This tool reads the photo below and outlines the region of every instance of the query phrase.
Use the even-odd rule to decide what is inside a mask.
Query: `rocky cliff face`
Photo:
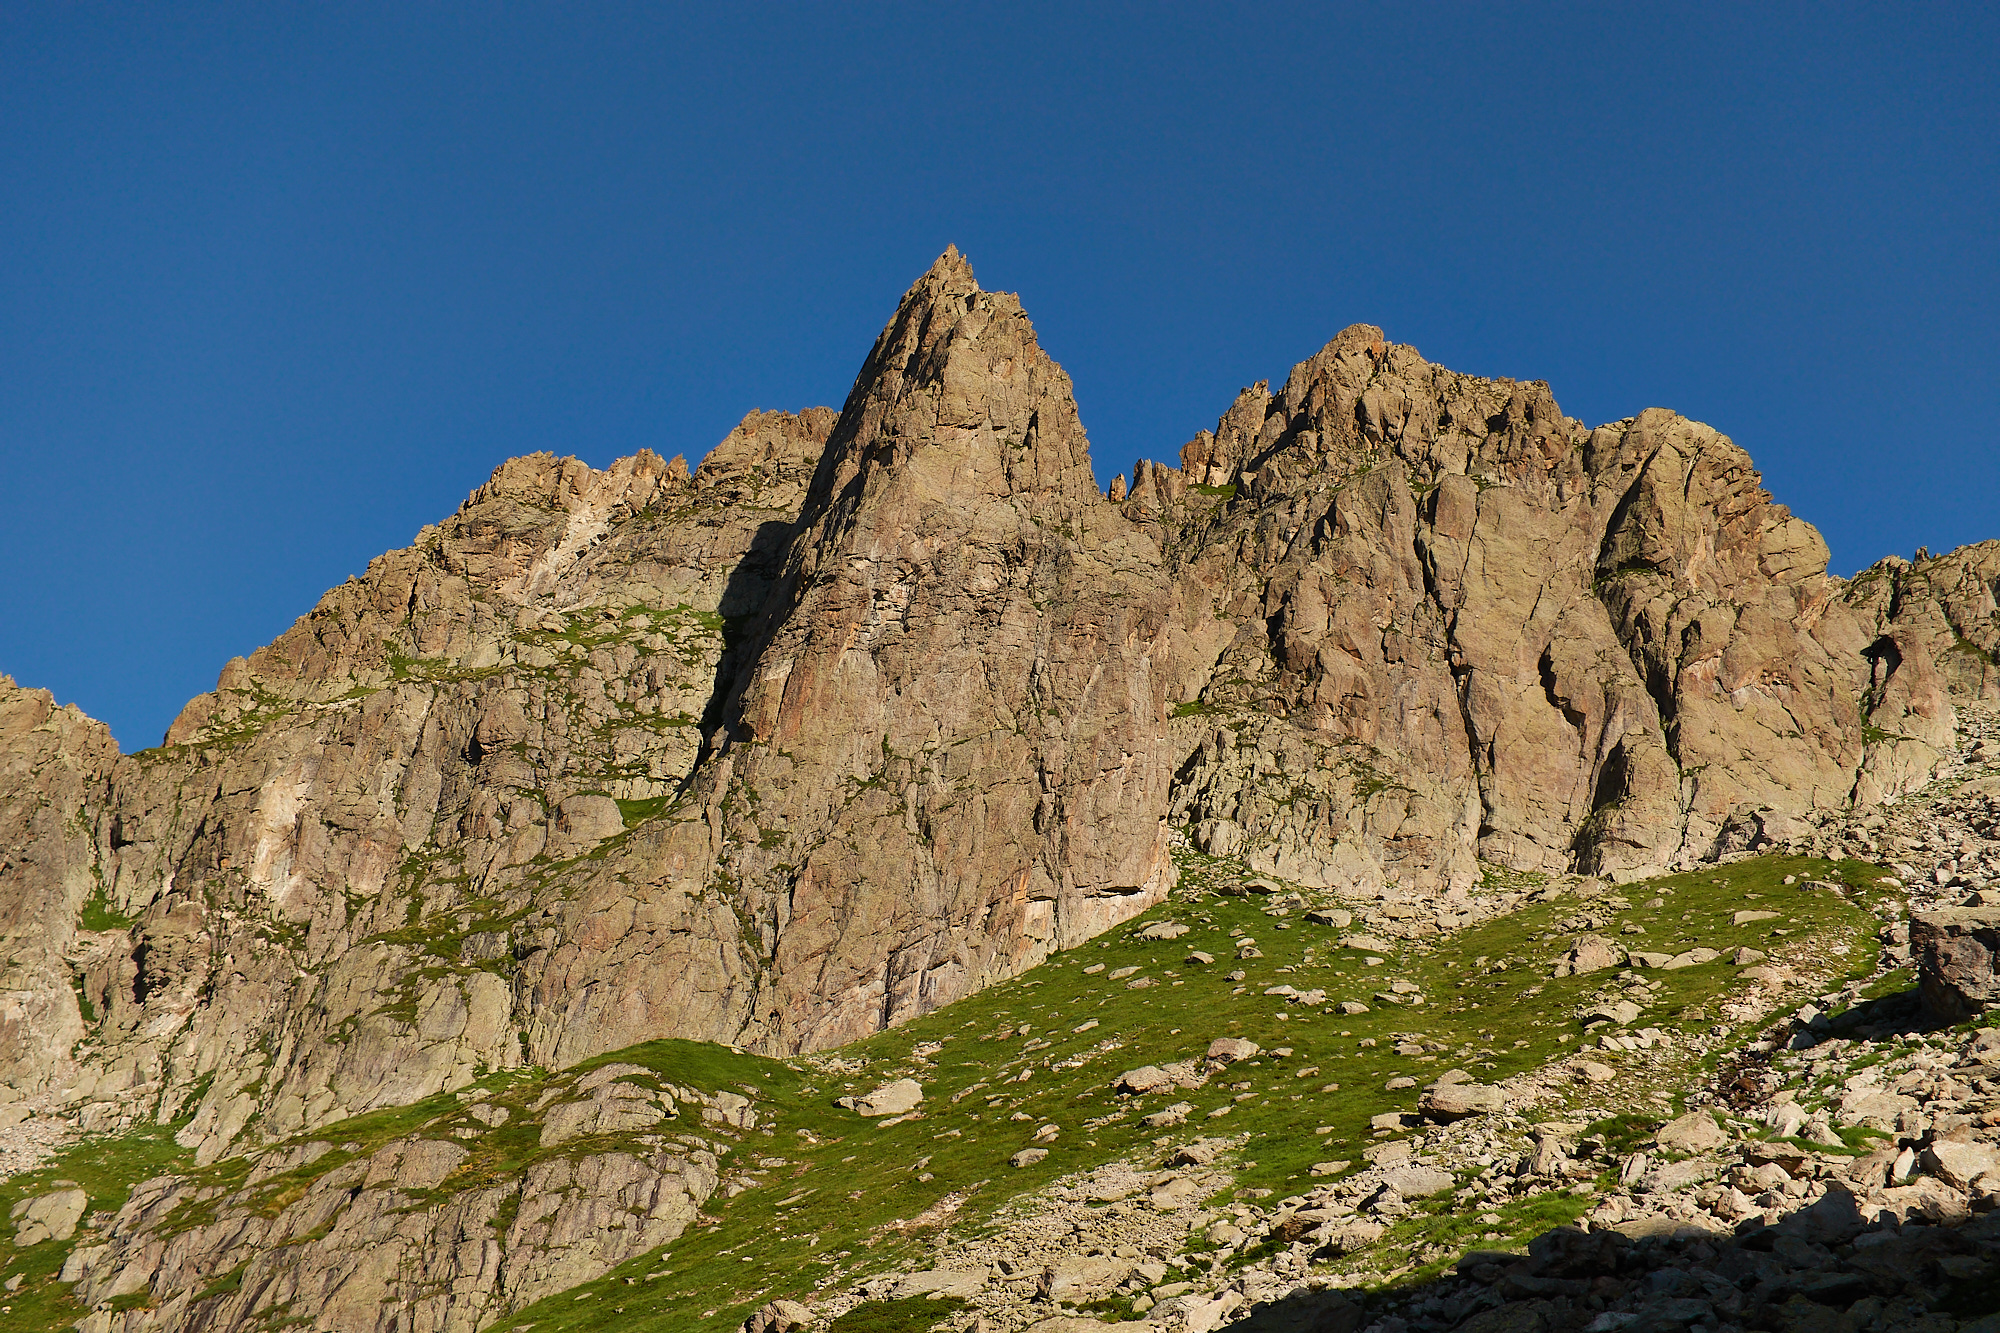
[[[1098,493],[1070,387],[1011,296],[982,292],[954,250],[910,289],[839,412],[753,413],[689,473],[646,452],[601,471],[543,454],[506,463],[451,517],[343,586],[186,708],[159,749],[118,757],[103,729],[36,693],[0,686],[0,920],[10,959],[0,995],[0,1079],[21,1090],[64,1089],[93,1127],[193,1114],[180,1137],[204,1158],[466,1086],[482,1071],[568,1065],[668,1035],[784,1053],[830,1046],[945,1003],[1144,910],[1171,884],[1170,826],[1292,884],[1339,890],[1416,934],[1472,920],[1483,866],[1633,875],[1792,836],[1829,811],[1887,798],[1927,776],[1950,734],[1953,696],[1995,697],[2000,543],[1834,580],[1817,533],[1766,496],[1745,453],[1709,428],[1656,409],[1593,431],[1562,415],[1545,386],[1457,375],[1357,325],[1293,371],[1280,392],[1250,388],[1169,467],[1143,462],[1117,502]]]
[[[1175,799],[1204,842],[1290,879],[1400,897],[1460,899],[1485,861],[1520,869],[1581,869],[1623,876],[1712,857],[1812,815],[1895,794],[1925,776],[1950,737],[1951,710],[1933,657],[1942,635],[1915,604],[1880,606],[1825,573],[1826,548],[1814,529],[1769,500],[1745,452],[1708,427],[1657,409],[1591,431],[1561,414],[1544,384],[1481,380],[1436,367],[1357,325],[1293,371],[1280,393],[1255,385],[1183,450],[1180,471],[1142,462],[1123,509],[1167,547],[1183,601],[1216,607],[1233,636],[1188,708],[1182,734],[1192,751]],[[1959,581],[1954,605],[1994,623]]]
[[[71,1053],[86,1034],[84,1018],[72,988],[72,965],[109,950],[111,933],[92,929],[105,924],[91,829],[106,777],[118,758],[109,730],[70,707],[58,708],[47,691],[22,689],[0,674],[0,960],[0,1085],[31,1094],[74,1078],[77,1068]]]

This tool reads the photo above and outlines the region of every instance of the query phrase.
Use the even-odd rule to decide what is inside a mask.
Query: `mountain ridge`
[[[913,286],[864,364],[845,409],[749,415],[694,471],[645,451],[601,471],[543,454],[506,462],[450,518],[376,561],[186,707],[160,749],[119,757],[75,741],[80,773],[52,793],[76,833],[21,832],[18,845],[66,849],[5,885],[32,956],[4,983],[17,1031],[84,1032],[73,975],[97,1020],[80,1063],[65,1043],[23,1043],[0,1075],[24,1089],[145,1090],[204,1153],[458,1086],[477,1069],[574,1062],[656,1036],[685,1036],[782,1052],[833,1044],[961,995],[1156,903],[1171,877],[1166,829],[1278,879],[1375,903],[1411,932],[1476,922],[1481,865],[1630,877],[1809,835],[1828,810],[1876,803],[1921,783],[1950,742],[1952,696],[1993,698],[1995,544],[1833,580],[1816,533],[1763,493],[1747,455],[1712,429],[1657,409],[1593,430],[1563,415],[1544,384],[1461,376],[1353,325],[1271,390],[1249,388],[1169,466],[1142,461],[1122,500],[1098,492],[1066,376],[1042,353],[1017,299],[982,292],[954,249]],[[900,659],[903,629],[904,598],[917,598],[933,637]],[[75,926],[90,901],[135,924],[124,934]]]

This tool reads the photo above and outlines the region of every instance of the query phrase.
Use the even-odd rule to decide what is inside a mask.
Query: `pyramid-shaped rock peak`
[[[876,345],[836,427],[731,721],[730,782],[764,794],[757,827],[771,828],[772,793],[780,791],[786,837],[744,852],[740,874],[783,903],[770,1005],[790,1040],[821,1043],[921,1011],[1141,910],[1164,893],[1171,871],[1158,814],[1170,779],[1163,658],[1170,597],[1156,549],[1097,492],[1067,376],[1042,352],[1016,299],[978,290],[964,261],[950,250],[907,295]]]
[[[881,467],[913,467],[931,472],[936,483],[983,495],[1034,491],[1039,501],[1083,505],[1097,494],[1086,442],[1068,377],[1041,348],[1016,296],[980,290],[968,262],[952,247],[908,291],[864,364],[835,429],[805,517],[810,523],[824,506],[841,504],[864,474]]]

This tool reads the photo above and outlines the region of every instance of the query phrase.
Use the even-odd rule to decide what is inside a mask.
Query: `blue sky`
[[[1995,6],[1096,6],[122,5],[8,5],[0,26],[0,669],[106,720],[127,750],[154,744],[182,703],[369,560],[447,513],[505,457],[546,448],[600,465],[645,446],[695,459],[748,409],[838,404],[895,299],[949,241],[967,251],[985,287],[1019,292],[1048,349],[1071,372],[1101,477],[1173,452],[1248,383],[1282,374],[1348,323],[1369,322],[1458,370],[1548,380],[1566,411],[1593,424],[1661,404],[1715,425],[1752,452],[1776,496],[1822,528],[1843,574],[1888,554],[2000,536],[2000,92]]]

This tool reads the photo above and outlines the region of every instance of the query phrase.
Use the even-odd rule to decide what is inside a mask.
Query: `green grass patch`
[[[118,912],[111,905],[102,887],[99,887],[81,907],[78,919],[79,928],[88,931],[127,931],[136,923],[134,919]]]
[[[898,1300],[864,1304],[839,1317],[828,1326],[828,1333],[926,1333],[963,1306],[963,1301],[953,1298],[912,1297]]]
[[[1164,1156],[1141,1116],[1177,1100],[1197,1107],[1175,1141],[1219,1134],[1242,1140],[1233,1157],[1239,1186],[1292,1194],[1312,1187],[1314,1162],[1361,1156],[1373,1114],[1414,1109],[1419,1091],[1385,1092],[1386,1080],[1402,1074],[1426,1083],[1453,1066],[1493,1082],[1578,1049],[1577,1009],[1624,985],[1613,972],[1554,979],[1549,967],[1591,915],[1613,939],[1627,920],[1645,927],[1633,948],[1804,948],[1823,958],[1822,973],[1844,974],[1872,950],[1875,918],[1849,897],[1783,885],[1785,875],[1873,884],[1874,866],[1771,857],[1635,885],[1585,901],[1568,894],[1450,937],[1397,944],[1379,967],[1336,943],[1341,931],[1305,922],[1302,903],[1217,893],[1245,877],[1241,865],[1182,850],[1183,881],[1171,902],[1021,976],[822,1058],[774,1061],[686,1043],[655,1043],[610,1055],[704,1087],[756,1085],[763,1124],[738,1152],[778,1154],[792,1163],[734,1200],[711,1200],[706,1220],[660,1254],[643,1256],[603,1279],[509,1316],[508,1328],[726,1331],[770,1298],[809,1299],[820,1282],[927,1264],[929,1228],[911,1228],[907,1220],[952,1199],[951,1234],[977,1235],[1009,1201],[1062,1175],[1122,1159],[1152,1167]],[[1443,1251],[1493,1232],[1522,1239],[1577,1217],[1592,1200],[1560,1193],[1504,1205],[1498,1225],[1452,1215],[1447,1202],[1398,1224],[1397,1235],[1434,1271],[1453,1258]],[[1212,1038],[1247,1036],[1266,1052],[1213,1078],[1205,1088],[1132,1100],[1113,1097],[1109,1084],[1126,1068],[1201,1057]],[[1718,1000],[1736,986],[1734,967],[1723,962],[1634,976],[1658,982],[1640,1024],[1665,1027],[1712,1023]],[[864,1120],[830,1103],[904,1074],[925,1084],[923,1115],[893,1126]],[[1262,992],[1279,983],[1371,1005],[1355,1017],[1298,1006]],[[1062,1128],[1047,1160],[1018,1171],[1005,1160],[1051,1121]],[[1635,1114],[1592,1129],[1621,1144],[1649,1131],[1661,1118]],[[1137,927],[1164,918],[1188,924],[1191,933],[1171,942],[1134,939]],[[1379,1000],[1396,978],[1416,982],[1422,1005]],[[1781,912],[1778,919],[1734,927],[1730,915],[1750,904]],[[1247,936],[1263,956],[1238,962],[1233,953]],[[1208,967],[1184,961],[1197,948],[1218,958]]]

